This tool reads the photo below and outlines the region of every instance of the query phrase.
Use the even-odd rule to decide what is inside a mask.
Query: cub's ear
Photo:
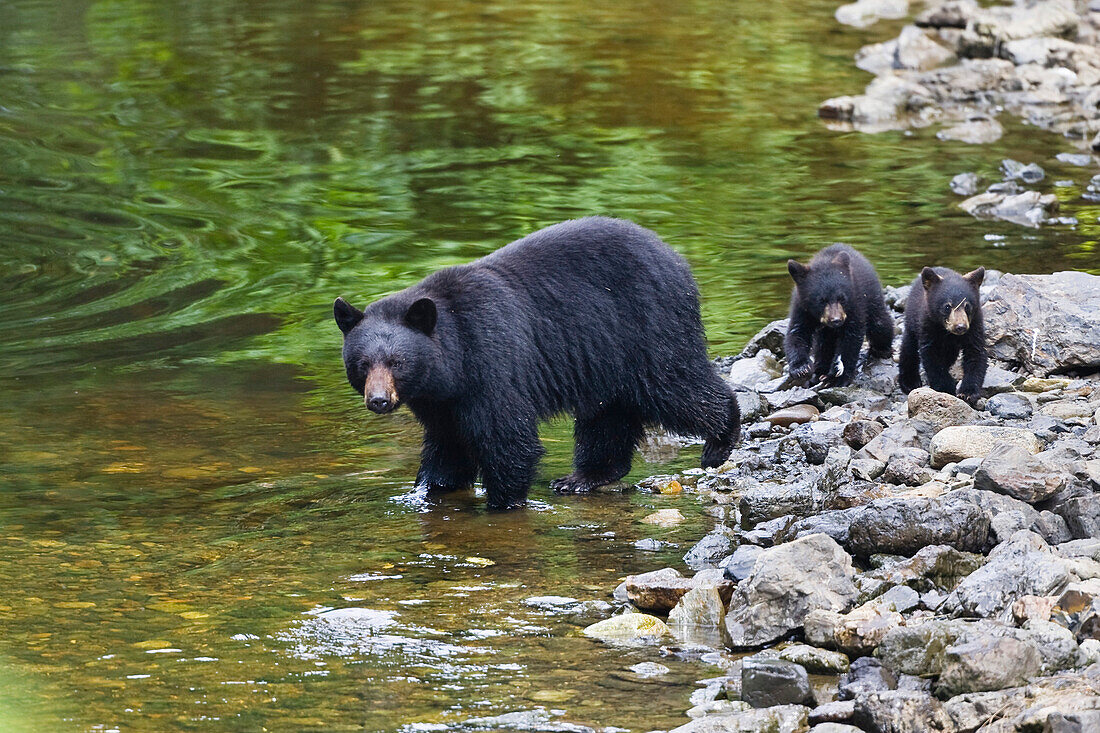
[[[922,284],[925,290],[929,290],[936,284],[942,281],[942,277],[936,273],[934,269],[930,267],[923,267],[921,274],[921,278]]]
[[[848,252],[841,251],[833,258],[833,264],[838,266],[846,270],[850,270],[850,257]]]
[[[796,284],[801,283],[809,273],[810,269],[809,267],[800,263],[793,259],[789,259],[787,265],[789,273]]]
[[[962,276],[971,286],[976,288],[980,286],[984,279],[985,269],[984,267],[980,267]]]
[[[351,305],[340,296],[335,300],[333,308],[335,320],[342,333],[347,334],[363,319],[363,312]]]
[[[437,309],[435,303],[429,298],[420,298],[410,306],[405,315],[405,324],[430,336],[433,331],[437,320]]]

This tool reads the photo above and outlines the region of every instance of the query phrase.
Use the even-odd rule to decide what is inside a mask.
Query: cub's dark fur
[[[906,303],[905,330],[899,357],[899,386],[906,394],[921,385],[920,367],[923,366],[930,387],[938,391],[954,394],[973,404],[980,396],[988,362],[979,290],[985,271],[982,266],[965,275],[943,267],[925,267],[913,283]],[[961,352],[963,377],[958,386],[949,371]]]
[[[795,285],[791,300],[789,325],[784,345],[791,376],[802,380],[813,374],[816,380],[838,386],[849,384],[856,374],[860,352],[865,336],[869,340],[871,356],[884,359],[891,355],[894,328],[884,300],[880,283],[873,266],[856,250],[844,244],[834,244],[817,253],[808,266],[789,259],[787,267]]]
[[[575,415],[574,472],[550,484],[558,491],[582,492],[625,476],[645,425],[658,424],[675,433],[704,437],[702,464],[708,468],[725,462],[739,436],[740,418],[736,399],[707,358],[696,285],[684,260],[653,233],[629,221],[595,217],[565,222],[538,231],[472,263],[439,270],[418,284],[373,303],[362,312],[338,298],[333,313],[344,335],[344,360],[349,381],[365,398],[368,408],[381,413],[406,403],[425,429],[418,483],[441,492],[469,487],[480,473],[491,508],[507,508],[523,504],[542,450],[537,429],[540,420],[564,411]]]

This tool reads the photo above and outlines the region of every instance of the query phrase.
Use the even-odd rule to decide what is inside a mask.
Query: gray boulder
[[[1030,419],[1033,413],[1033,407],[1030,400],[1022,394],[1013,392],[1006,392],[989,397],[985,408],[994,416],[1004,419],[1010,419],[1025,420]]]
[[[982,461],[974,476],[975,488],[1004,494],[1032,504],[1046,499],[1064,489],[1071,477],[1060,465],[1045,460],[1042,453],[1035,455],[1017,445],[1005,443],[996,445]]]
[[[806,669],[800,665],[785,660],[749,657],[742,660],[741,683],[741,699],[756,708],[764,708],[779,705],[795,704],[800,705],[813,705],[812,691]]]
[[[1040,452],[1042,446],[1035,434],[1024,428],[978,425],[947,427],[936,433],[930,443],[931,463],[933,468],[941,468],[949,463],[955,463],[973,457],[984,457],[999,443],[1011,443],[1027,450],[1032,454]]]
[[[952,722],[940,703],[927,692],[915,691],[888,690],[869,693],[856,698],[852,723],[863,730],[878,733],[923,733],[952,730]]]
[[[984,307],[988,343],[991,355],[1003,361],[1019,364],[1031,372],[1044,376],[1074,370],[1086,372],[1100,369],[1100,277],[1081,272],[1059,272],[1049,275],[1006,275],[1001,278]]]
[[[809,708],[801,705],[784,705],[738,712],[708,715],[672,729],[668,733],[802,733],[808,729],[808,718]]]
[[[888,498],[875,500],[864,506],[851,522],[847,548],[854,554],[865,556],[881,553],[911,556],[928,545],[948,545],[960,550],[971,552],[981,551],[984,547],[989,529],[989,518],[980,508],[971,503],[948,494],[939,498]]]
[[[1073,571],[1075,566],[1051,548],[1040,536],[1025,530],[1017,533],[1008,541],[994,548],[985,564],[962,581],[946,600],[942,610],[957,616],[985,618],[1008,618],[1013,602],[1027,595],[1046,596],[1060,591],[1069,581],[1077,579]]]
[[[758,556],[751,575],[739,584],[731,599],[726,618],[726,629],[731,646],[743,648],[759,646],[775,641],[800,628],[808,612],[815,609],[842,611],[853,605],[858,593],[853,581],[854,573],[851,557],[834,540],[823,534],[814,534],[761,552]]]

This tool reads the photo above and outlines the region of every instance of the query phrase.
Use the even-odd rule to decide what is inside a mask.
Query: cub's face
[[[364,314],[339,297],[334,305],[334,316],[344,336],[343,356],[347,378],[354,389],[363,395],[365,407],[376,413],[385,414],[396,410],[403,400],[418,396],[427,382],[432,348],[431,334],[434,329],[436,317],[435,304],[429,299],[416,300],[401,316],[393,317],[388,314]]]
[[[922,284],[925,290],[929,317],[940,323],[947,332],[956,336],[963,336],[970,330],[973,321],[980,308],[979,289],[984,277],[984,267],[961,276],[951,271],[945,275],[938,273],[931,268],[923,268],[921,276]]]
[[[792,260],[788,261],[788,269],[796,285],[801,302],[808,312],[815,316],[823,327],[837,329],[844,325],[850,312],[853,287],[851,279],[849,258],[846,253],[842,253],[828,263],[816,263],[811,267]]]

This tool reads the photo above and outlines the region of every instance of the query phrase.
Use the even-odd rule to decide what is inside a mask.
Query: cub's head
[[[823,262],[815,261],[809,265],[804,265],[792,259],[788,261],[788,270],[796,285],[799,300],[806,310],[816,316],[825,328],[840,328],[846,322],[851,306],[853,291],[850,270],[850,259],[848,253],[843,251],[838,253],[830,260]]]
[[[941,324],[944,329],[953,335],[960,336],[966,334],[981,317],[979,288],[984,278],[984,267],[980,267],[964,276],[945,268],[924,267],[921,273],[921,282],[925,292],[929,318]]]
[[[411,302],[394,299],[385,299],[368,308],[366,313],[357,309],[340,297],[334,302],[334,318],[344,336],[343,357],[349,383],[363,396],[366,407],[377,414],[391,413],[406,399],[417,397],[424,389],[430,374],[433,349],[432,335],[437,322],[437,307],[430,298],[420,298]]]

